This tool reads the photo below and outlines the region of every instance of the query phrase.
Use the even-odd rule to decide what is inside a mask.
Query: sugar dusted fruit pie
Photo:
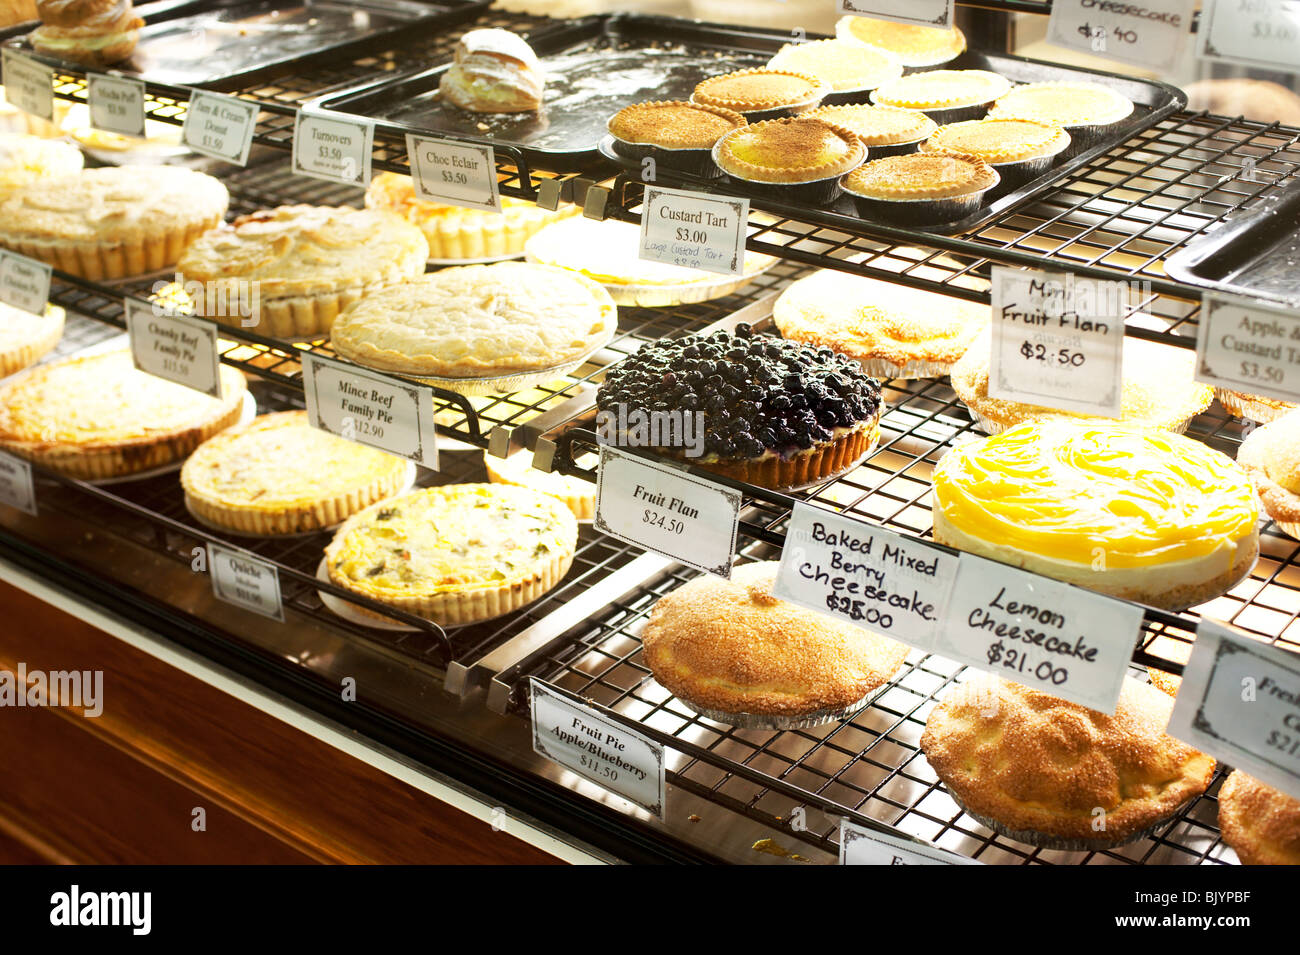
[[[780,115],[775,111],[796,112],[815,107],[831,88],[828,84],[814,76],[791,70],[764,68],[754,68],[708,78],[695,87],[691,101],[702,105],[718,107],[743,114],[759,114]]]
[[[1238,450],[1237,460],[1252,480],[1265,510],[1283,532],[1300,539],[1300,411],[1294,411],[1251,431]]]

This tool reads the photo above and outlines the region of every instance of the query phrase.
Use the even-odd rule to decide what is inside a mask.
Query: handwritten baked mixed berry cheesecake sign
[[[744,271],[745,244],[748,228],[749,200],[734,197],[716,196],[647,185],[643,205],[639,254],[640,259],[731,275],[742,275]]]
[[[226,95],[194,90],[191,95],[182,129],[182,143],[194,152],[241,166],[246,166],[259,111],[257,104]]]
[[[1196,380],[1228,389],[1300,403],[1300,313],[1240,296],[1206,292],[1198,320]]]
[[[5,49],[0,52],[0,64],[3,70],[3,81],[6,101],[24,112],[52,122],[54,114],[53,99],[53,69],[14,50]]]

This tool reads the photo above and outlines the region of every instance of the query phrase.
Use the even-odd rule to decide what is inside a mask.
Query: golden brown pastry
[[[130,0],[38,0],[36,7],[43,24],[30,34],[29,41],[36,52],[89,66],[103,67],[112,65],[128,58],[136,47],[144,21],[137,16]]]
[[[1300,865],[1300,802],[1236,769],[1228,776],[1219,793],[1219,825],[1225,842],[1235,850],[1241,862],[1248,865]]]
[[[1267,513],[1284,533],[1300,539],[1300,411],[1293,411],[1252,431],[1238,449],[1237,461],[1249,476]]]
[[[462,109],[478,113],[512,113],[534,111],[540,107],[544,89],[545,77],[536,54],[522,38],[504,29],[489,28],[468,31],[456,45],[453,64],[443,74],[439,87],[441,97]]]
[[[34,0],[0,0],[0,27],[5,27],[33,20],[38,16]]]

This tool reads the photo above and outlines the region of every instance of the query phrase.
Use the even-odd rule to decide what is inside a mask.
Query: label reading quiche
[[[214,595],[222,601],[283,622],[284,618],[277,567],[244,551],[209,542],[207,546],[209,571]]]

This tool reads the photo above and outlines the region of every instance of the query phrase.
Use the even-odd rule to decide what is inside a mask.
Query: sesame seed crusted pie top
[[[607,128],[617,139],[630,143],[656,146],[667,149],[710,149],[722,135],[746,124],[744,116],[733,110],[720,107],[680,101],[657,101],[631,105],[619,111],[608,121]]]

